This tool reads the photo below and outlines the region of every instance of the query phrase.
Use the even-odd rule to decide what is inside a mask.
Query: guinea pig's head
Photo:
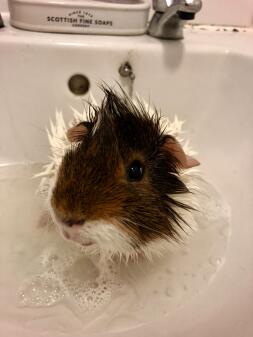
[[[184,220],[181,215],[180,209],[190,209],[190,206],[179,201],[174,196],[190,192],[187,187],[180,178],[180,171],[196,165],[197,161],[185,154],[180,145],[172,136],[164,134],[160,124],[160,117],[157,112],[150,116],[142,103],[134,104],[128,96],[123,93],[119,95],[109,88],[104,88],[105,97],[100,107],[93,107],[93,111],[87,120],[68,130],[68,139],[73,145],[63,158],[50,197],[51,208],[53,217],[65,238],[75,241],[84,247],[88,253],[129,255],[145,252],[150,244],[161,239],[165,240],[176,239],[180,228]]]

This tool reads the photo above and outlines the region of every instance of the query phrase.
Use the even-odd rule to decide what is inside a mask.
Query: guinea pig
[[[192,212],[192,206],[180,200],[177,196],[191,194],[182,177],[182,172],[199,164],[197,160],[185,154],[179,142],[171,134],[166,134],[161,124],[161,116],[156,110],[152,115],[140,100],[136,103],[122,91],[118,93],[108,87],[103,87],[105,97],[99,107],[91,105],[88,119],[74,126],[67,131],[67,136],[71,146],[68,151],[64,154],[49,196],[51,213],[54,221],[65,238],[81,245],[87,254],[98,254],[106,258],[110,258],[115,255],[128,257],[140,254],[148,256],[154,251],[158,250],[159,243],[163,243],[178,240],[186,222],[181,212]]]

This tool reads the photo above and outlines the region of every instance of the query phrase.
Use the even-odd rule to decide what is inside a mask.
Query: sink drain
[[[78,95],[82,95],[86,94],[89,90],[90,86],[90,82],[88,78],[84,75],[80,74],[76,74],[72,76],[71,76],[68,82],[68,85],[69,89],[73,94]]]

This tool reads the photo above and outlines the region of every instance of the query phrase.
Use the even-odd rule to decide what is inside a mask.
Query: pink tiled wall
[[[203,7],[201,11],[197,17],[196,16],[196,21],[200,23],[206,23],[222,25],[230,25],[249,26],[253,26],[253,0],[203,0]]]
[[[6,11],[7,11],[8,7],[7,4],[7,0],[0,0],[0,11],[3,11],[1,12]]]

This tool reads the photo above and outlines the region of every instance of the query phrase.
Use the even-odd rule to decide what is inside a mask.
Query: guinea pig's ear
[[[191,168],[197,166],[201,164],[194,158],[186,154],[185,153],[181,145],[180,144],[174,137],[170,136],[166,136],[165,139],[163,146],[163,148],[170,152],[177,160],[180,166],[180,168],[185,169]]]
[[[82,122],[77,125],[69,129],[68,129],[67,133],[67,137],[70,142],[78,142],[82,141],[85,136],[89,131],[89,125],[87,125],[91,123],[86,122]]]

